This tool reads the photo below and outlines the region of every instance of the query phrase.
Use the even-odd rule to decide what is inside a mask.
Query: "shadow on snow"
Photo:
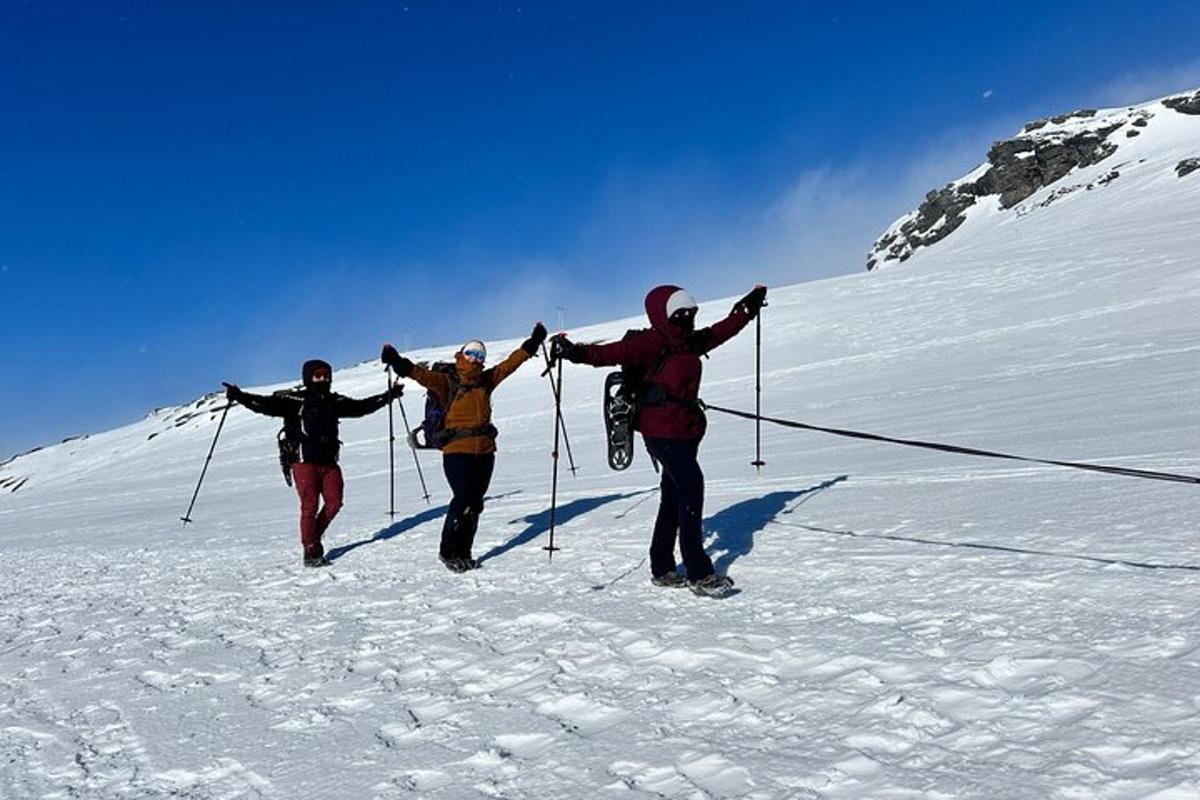
[[[505,542],[490,549],[478,559],[481,563],[504,554],[510,550],[530,542],[550,529],[550,508],[513,521],[509,524],[521,522],[529,523],[527,528]],[[557,507],[555,514],[555,524],[556,528],[576,517],[608,503],[635,496],[645,492],[632,492],[628,493],[616,493],[587,498],[581,498]]]
[[[377,532],[372,537],[330,549],[326,554],[327,560],[334,561],[353,550],[365,545],[386,541],[427,522],[443,517],[448,509],[448,504],[431,508],[393,523]]]
[[[777,491],[736,503],[723,509],[714,515],[704,520],[703,529],[707,540],[707,548],[714,556],[714,570],[720,574],[726,574],[735,560],[752,552],[755,535],[782,514],[789,514],[797,507],[818,494],[849,478],[845,474],[801,490],[791,491]],[[788,507],[789,503],[798,498],[797,502]]]
[[[426,523],[444,517],[448,510],[449,505],[440,505],[426,510],[393,523],[377,532],[372,537],[330,549],[326,554],[327,560],[334,561],[353,550],[365,545],[389,540],[400,534]],[[485,502],[496,501],[522,492],[518,489],[498,495],[485,497]]]

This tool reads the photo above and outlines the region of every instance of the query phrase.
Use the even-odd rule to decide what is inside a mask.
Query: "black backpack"
[[[301,445],[303,436],[300,425],[300,414],[293,417],[285,417],[283,426],[277,434],[277,442],[279,454],[280,465],[286,482],[289,487],[293,485],[292,472],[292,466],[301,460]],[[304,388],[300,386],[273,392],[274,396],[283,396],[300,399]]]

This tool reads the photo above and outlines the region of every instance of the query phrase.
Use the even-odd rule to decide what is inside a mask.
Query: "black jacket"
[[[240,391],[234,399],[250,410],[264,415],[283,418],[288,440],[299,443],[300,460],[307,463],[332,464],[337,463],[340,444],[338,437],[339,419],[365,416],[385,406],[389,400],[389,393],[385,392],[362,399],[351,398],[334,393],[321,394],[308,389],[300,389],[295,391],[264,396]]]

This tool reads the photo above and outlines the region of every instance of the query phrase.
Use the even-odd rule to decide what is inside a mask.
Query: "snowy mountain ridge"
[[[547,559],[554,418],[551,391],[536,361],[519,369],[493,396],[500,454],[475,548],[483,568],[453,576],[435,558],[448,495],[436,453],[420,454],[433,502],[423,501],[411,452],[396,448],[396,517],[390,517],[386,413],[343,424],[346,505],[326,536],[330,568],[301,568],[294,492],[284,484],[274,446],[278,422],[234,407],[223,429],[189,527],[180,523],[224,407],[220,394],[154,413],[130,425],[45,448],[0,464],[0,798],[38,798],[547,798],[804,799],[1071,798],[1191,800],[1200,794],[1200,515],[1194,487],[935,453],[763,426],[763,470],[754,470],[754,424],[712,412],[703,446],[706,548],[741,592],[721,602],[651,585],[645,561],[659,482],[640,444],[631,469],[613,473],[605,464],[600,404],[605,369],[565,368],[563,410],[578,475],[560,466],[553,561]],[[1200,474],[1200,264],[1196,244],[1200,181],[1159,168],[1184,151],[1200,117],[1161,113],[1115,153],[1002,210],[998,194],[975,202],[952,237],[912,252],[912,265],[772,290],[762,318],[763,413],[787,419],[1038,456]],[[716,405],[754,409],[755,331],[749,328],[706,360],[701,396]],[[381,391],[385,375],[374,361],[336,371],[334,389],[354,397]],[[613,339],[645,322],[636,316],[571,332],[578,340]],[[1117,181],[1040,205],[1058,188],[1097,180],[1124,160]],[[722,317],[734,298],[701,303],[700,325]],[[411,385],[404,406],[414,422],[424,394]],[[516,339],[487,343],[494,361],[519,344]],[[410,354],[419,359],[445,359],[450,346]],[[629,287],[632,311],[648,287]]]
[[[920,208],[901,217],[878,239],[868,256],[867,270],[873,270],[892,262],[905,262],[920,248],[930,247],[953,233],[973,214],[996,214],[1019,218],[1043,209],[1072,193],[1104,190],[1108,194],[1126,195],[1127,181],[1119,181],[1123,174],[1168,173],[1177,180],[1161,182],[1157,189],[1165,206],[1174,193],[1190,190],[1182,181],[1200,166],[1200,89],[1133,106],[1101,110],[1087,109],[1028,123],[1017,137],[996,142],[987,154],[987,161],[965,176],[927,194]]]

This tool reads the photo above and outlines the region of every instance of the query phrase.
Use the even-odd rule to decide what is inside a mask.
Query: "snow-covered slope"
[[[969,240],[972,247],[990,246],[980,229],[1002,225],[1018,236],[1027,230],[1056,229],[1073,221],[1105,216],[1115,225],[1125,227],[1128,205],[1171,208],[1179,197],[1196,193],[1200,167],[1200,93],[1199,89],[1135,106],[1101,110],[1087,109],[1028,123],[1016,137],[994,143],[985,162],[967,175],[927,194],[922,206],[894,222],[875,244],[868,256],[868,270],[903,261],[953,235],[953,241]]]
[[[644,557],[658,497],[644,450],[627,473],[609,472],[603,459],[599,400],[604,370],[566,369],[564,410],[579,475],[561,477],[555,559],[546,560],[553,411],[548,384],[528,364],[495,394],[501,453],[476,548],[484,568],[462,576],[445,572],[434,556],[447,494],[436,457],[422,456],[434,502],[422,502],[409,452],[398,451],[398,517],[389,520],[385,413],[344,425],[347,505],[327,538],[335,563],[325,571],[300,568],[293,496],[277,470],[274,422],[236,408],[229,416],[190,526],[179,524],[218,420],[219,398],[157,412],[136,424],[24,455],[0,466],[0,797],[543,798],[643,797],[858,798],[1195,798],[1200,792],[1200,512],[1194,487],[933,453],[764,427],[764,470],[753,471],[753,424],[714,414],[700,457],[708,478],[705,521],[710,551],[743,591],[723,602],[650,586]],[[955,235],[912,256],[920,269],[895,269],[773,290],[763,323],[764,413],[803,421],[1037,455],[1200,474],[1200,275],[1195,220],[1200,219],[1200,182],[1141,167],[1176,157],[1151,150],[1153,126],[1194,126],[1199,117],[1156,116],[1146,134],[1121,145],[1121,179],[1085,200],[1077,191],[1022,217],[979,205]],[[750,329],[707,361],[703,395],[712,403],[753,409],[754,333]],[[336,389],[354,396],[380,390],[384,377],[375,363],[338,371]],[[630,319],[575,332],[580,339],[613,338],[637,322]],[[701,322],[726,313],[727,299],[703,305]],[[415,391],[406,400],[410,420],[421,406]],[[629,287],[632,310],[646,287]],[[518,344],[488,342],[496,355]]]

